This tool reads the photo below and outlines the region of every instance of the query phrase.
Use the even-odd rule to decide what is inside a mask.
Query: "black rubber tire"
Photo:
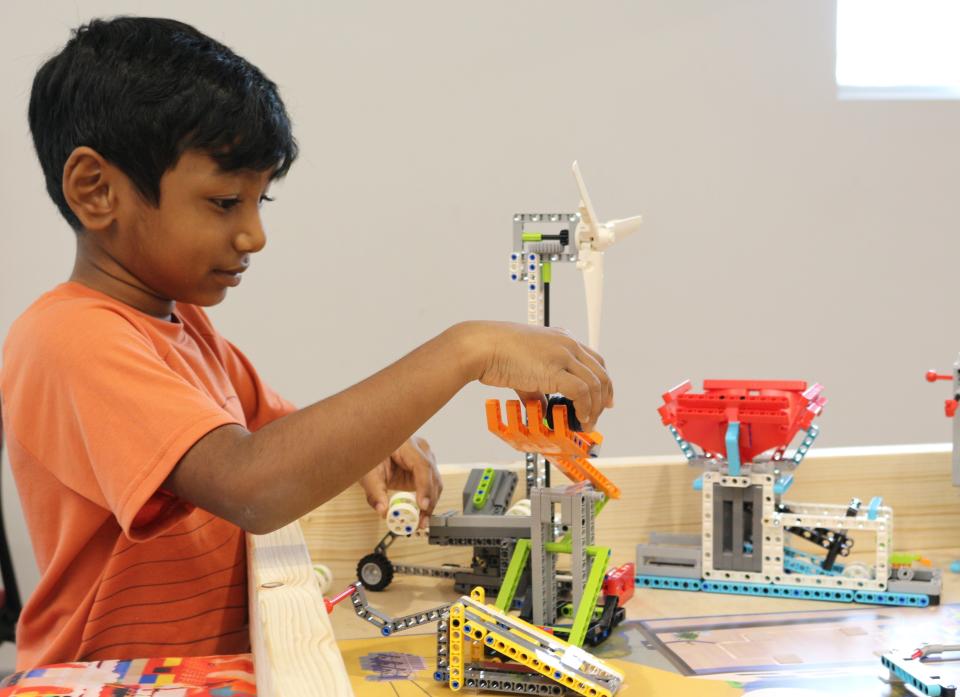
[[[364,589],[372,591],[383,591],[393,581],[394,571],[393,565],[387,557],[375,552],[364,556],[357,564],[357,579],[362,582]]]

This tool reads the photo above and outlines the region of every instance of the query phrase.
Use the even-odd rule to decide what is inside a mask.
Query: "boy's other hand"
[[[490,386],[512,388],[524,399],[542,398],[543,394],[560,393],[573,401],[576,413],[586,431],[592,430],[604,408],[613,407],[613,388],[602,357],[596,352],[575,340],[567,330],[501,322],[477,321],[460,324],[463,355],[468,376]]]
[[[414,491],[420,511],[419,527],[424,527],[436,505],[443,488],[443,484],[437,467],[435,457],[426,439],[415,436],[407,441],[389,457],[360,479],[360,483],[366,494],[367,501],[380,517],[385,517],[388,509],[389,490]]]

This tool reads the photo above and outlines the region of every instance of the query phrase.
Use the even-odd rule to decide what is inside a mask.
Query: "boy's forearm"
[[[187,474],[175,472],[170,481],[175,491],[190,488],[193,502],[254,532],[267,532],[291,522],[341,492],[397,449],[401,444],[479,372],[478,363],[482,358],[472,345],[470,326],[458,324],[357,385],[280,419],[250,434],[237,427],[212,434],[209,452],[204,439],[184,458],[177,470],[186,470]],[[203,467],[183,466],[187,458],[198,458]],[[202,476],[207,482],[182,480],[192,476]]]

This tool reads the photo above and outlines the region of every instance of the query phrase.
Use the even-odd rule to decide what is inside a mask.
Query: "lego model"
[[[503,423],[499,401],[490,399],[486,405],[488,429],[515,447],[549,457],[574,484],[570,487],[535,487],[529,500],[521,499],[511,509],[507,508],[518,482],[516,473],[490,468],[472,470],[463,493],[463,513],[449,512],[431,516],[427,533],[430,544],[474,546],[471,568],[448,564],[438,567],[395,564],[386,557],[387,549],[397,537],[411,534],[404,523],[394,524],[374,551],[358,563],[358,579],[370,590],[384,590],[396,573],[452,578],[459,593],[469,583],[497,594],[496,606],[505,612],[518,607],[523,618],[546,627],[575,646],[600,644],[625,617],[623,605],[630,596],[622,589],[623,569],[611,576],[606,573],[611,550],[595,545],[593,520],[609,499],[619,497],[619,489],[592,465],[587,457],[602,436],[571,430],[567,402],[555,397],[549,404],[554,416],[545,421],[540,401],[528,403],[526,424],[518,401],[507,402],[507,422]],[[407,517],[415,522],[420,512],[403,510],[403,515],[393,516],[393,503],[409,504],[410,496],[398,495],[392,499],[387,519]],[[558,573],[557,560],[561,555],[571,560],[569,573]]]
[[[455,693],[467,689],[519,694],[556,695],[583,695],[591,697],[612,697],[623,683],[623,675],[579,647],[571,645],[554,635],[486,603],[484,590],[480,586],[453,602],[400,618],[390,618],[369,605],[361,583],[357,582],[333,598],[325,601],[328,612],[349,596],[357,616],[378,627],[383,636],[435,622],[437,626],[437,651],[435,681],[448,684]],[[500,660],[484,660],[488,655]]]
[[[637,545],[636,584],[643,587],[920,607],[938,603],[941,590],[941,571],[892,558],[893,512],[876,497],[865,507],[856,497],[847,505],[796,503],[781,499],[794,482],[794,474],[819,433],[813,422],[825,404],[821,386],[799,381],[706,380],[702,393],[696,393],[688,380],[664,394],[659,413],[689,462],[704,469],[693,488],[702,492],[703,520],[701,535],[653,534],[649,543]],[[873,564],[841,562],[853,550],[853,533],[873,536],[876,550]],[[796,451],[787,455],[787,447],[802,432]],[[794,546],[794,542],[808,542],[816,548],[806,551]]]
[[[960,448],[958,444],[960,440],[960,419],[956,418],[957,409],[960,402],[960,355],[954,364],[952,374],[939,374],[934,370],[928,370],[925,376],[928,382],[935,382],[941,380],[952,381],[952,398],[945,400],[944,409],[946,417],[953,420],[952,478],[954,486],[960,486]]]
[[[495,605],[504,611],[511,608],[517,595],[522,595],[521,616],[540,626],[546,626],[575,646],[600,644],[624,617],[624,594],[602,592],[616,583],[606,572],[611,550],[594,543],[594,520],[609,500],[620,496],[620,489],[593,466],[588,458],[602,438],[600,434],[572,431],[568,404],[553,404],[552,418],[544,419],[542,405],[537,399],[527,403],[525,423],[518,400],[506,402],[507,421],[503,421],[500,404],[497,400],[488,400],[486,404],[488,429],[516,449],[549,458],[574,484],[566,487],[534,487],[531,494],[531,539],[518,541]],[[558,573],[557,559],[561,555],[570,560],[570,574]],[[569,625],[560,618],[571,618]]]
[[[960,645],[927,644],[914,651],[889,651],[881,654],[881,662],[890,672],[891,682],[901,682],[914,692],[933,697],[953,697],[957,694],[956,679],[959,675],[960,661],[956,655],[947,657],[943,654],[955,654],[960,651]]]
[[[914,651],[891,650],[881,655],[882,664],[888,669],[892,680],[901,681],[910,689],[924,695],[954,697],[957,691],[956,683],[960,676],[960,645],[940,644],[927,644]],[[956,417],[957,409],[960,402],[960,357],[959,355],[951,374],[940,374],[933,370],[928,370],[925,376],[928,382],[952,381],[952,398],[945,399],[944,410],[945,416],[953,420],[952,477],[954,486],[960,486],[960,422]],[[951,565],[951,571],[960,573],[960,561],[954,561]]]
[[[642,215],[600,223],[596,215],[577,162],[571,165],[581,199],[577,212],[555,213],[517,213],[513,219],[514,251],[510,254],[509,271],[511,280],[527,286],[527,318],[529,325],[550,326],[550,291],[554,263],[572,262],[582,271],[586,297],[588,328],[588,346],[598,351],[602,310],[604,254],[608,248],[636,231],[642,222]],[[526,453],[526,497],[537,486],[551,486],[549,465],[538,460],[535,453]]]
[[[489,468],[472,468],[462,494],[462,512],[451,511],[431,516],[428,530],[416,532],[419,511],[410,492],[400,492],[392,497],[387,516],[388,531],[372,552],[361,559],[357,567],[357,577],[369,590],[380,591],[388,587],[396,574],[400,574],[453,579],[455,591],[465,594],[478,585],[493,593],[499,589],[518,539],[530,539],[530,513],[521,502],[508,509],[519,479],[513,471]],[[468,546],[473,548],[470,566],[448,564],[437,566],[395,564],[387,557],[387,550],[398,537],[409,537],[415,534],[427,535],[429,544],[448,546]]]
[[[954,486],[960,486],[960,419],[956,418],[957,409],[960,402],[960,355],[954,364],[952,374],[939,374],[934,370],[927,371],[925,378],[929,382],[935,382],[941,380],[952,380],[952,391],[953,397],[945,400],[944,408],[945,416],[952,419],[952,480]],[[954,573],[960,573],[960,561],[951,562],[950,570]]]

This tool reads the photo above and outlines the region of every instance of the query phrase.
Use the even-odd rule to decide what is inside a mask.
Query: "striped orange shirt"
[[[206,433],[225,424],[238,423],[253,431],[296,408],[263,385],[249,361],[216,331],[201,308],[177,303],[173,321],[154,318],[76,282],[68,282],[43,295],[15,321],[5,342],[0,387],[10,460],[41,575],[40,583],[26,603],[18,626],[17,669],[64,661],[238,653],[248,650],[245,546],[243,530],[163,491],[160,486],[186,451]]]

